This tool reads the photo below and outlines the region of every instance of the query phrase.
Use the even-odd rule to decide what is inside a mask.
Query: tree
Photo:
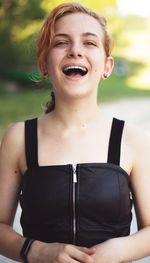
[[[104,0],[98,1],[100,0],[83,0],[79,1],[76,2],[79,2],[96,11],[99,12],[109,7],[109,8],[111,7],[116,8],[117,4],[116,6],[116,0]],[[53,0],[49,1],[45,0],[42,0],[41,3],[42,8],[46,11],[44,12],[49,12],[49,10],[50,10],[59,4],[66,2],[70,2],[70,0],[63,1],[59,0]]]
[[[59,4],[68,1],[54,0],[1,0],[0,5],[0,37],[1,41],[0,56],[1,57],[0,64],[0,68],[7,68],[27,67],[36,63],[35,55],[36,53],[36,35],[40,28],[42,23],[43,19],[50,10]],[[105,12],[108,7],[108,11],[109,10],[116,7],[116,0],[87,0],[80,1],[80,2],[98,12]]]

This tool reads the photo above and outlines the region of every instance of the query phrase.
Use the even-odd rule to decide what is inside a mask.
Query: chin
[[[71,98],[74,99],[78,99],[87,98],[91,96],[93,92],[92,92],[91,88],[90,90],[86,88],[87,89],[83,89],[83,87],[81,88],[76,89],[78,88],[75,89],[77,90],[71,90],[71,92],[66,92],[66,95]]]

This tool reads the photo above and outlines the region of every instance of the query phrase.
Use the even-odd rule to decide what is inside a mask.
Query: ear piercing
[[[43,73],[44,78],[47,78],[48,76],[48,72],[44,72],[44,75]]]
[[[103,73],[103,78],[105,79],[109,78],[108,77],[107,73]]]

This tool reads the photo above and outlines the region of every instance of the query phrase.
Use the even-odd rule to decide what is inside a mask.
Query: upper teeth
[[[80,69],[86,72],[88,70],[84,67],[80,66],[68,66],[64,68],[64,70],[75,69]]]

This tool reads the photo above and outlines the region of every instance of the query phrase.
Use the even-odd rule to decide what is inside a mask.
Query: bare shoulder
[[[140,127],[136,125],[132,125],[127,123],[125,126],[124,132],[127,143],[129,143],[133,151],[136,155],[138,154],[141,149],[142,152],[145,148],[146,151],[146,149],[150,151],[150,131],[147,130]]]
[[[133,186],[135,189],[139,189],[141,184],[150,184],[150,178],[149,174],[150,168],[150,133],[148,130],[132,125],[127,124],[126,126],[125,124],[125,135],[127,144],[130,144],[132,155],[132,167],[131,178]],[[136,186],[139,184],[139,187]]]
[[[0,162],[1,164],[13,162],[19,163],[19,159],[22,154],[24,146],[24,122],[19,122],[10,126],[6,131],[2,139],[0,150]]]
[[[17,123],[16,123],[10,126],[6,131],[2,139],[1,146],[4,147],[2,146],[13,147],[18,145],[23,141],[24,135],[24,122],[19,122]]]

